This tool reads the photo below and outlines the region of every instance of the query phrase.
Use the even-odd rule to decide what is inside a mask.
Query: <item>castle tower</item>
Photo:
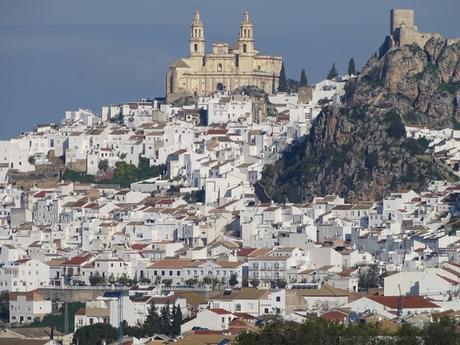
[[[243,19],[240,25],[239,39],[238,44],[240,54],[245,55],[254,55],[256,52],[254,47],[253,30],[253,26],[249,19],[249,13],[246,11],[243,16]]]
[[[394,33],[396,29],[400,29],[403,25],[407,28],[416,28],[414,24],[414,11],[411,9],[392,9],[390,13],[390,34]]]
[[[190,57],[203,57],[205,54],[205,45],[204,30],[204,26],[200,18],[200,13],[197,9],[195,12],[194,19],[191,26],[190,43]]]

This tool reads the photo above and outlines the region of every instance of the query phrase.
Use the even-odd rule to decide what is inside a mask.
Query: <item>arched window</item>
[[[198,46],[195,42],[194,47],[194,52],[196,53],[198,50]]]
[[[247,45],[245,44],[243,44],[243,53],[246,53],[247,51]]]
[[[220,63],[218,63],[217,67],[217,71],[220,72],[222,71],[222,64]]]

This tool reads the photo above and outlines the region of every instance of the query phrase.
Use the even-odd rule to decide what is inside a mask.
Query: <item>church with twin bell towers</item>
[[[189,57],[179,59],[169,67],[166,78],[166,93],[168,102],[186,96],[204,96],[220,90],[233,91],[239,87],[251,85],[256,86],[271,94],[277,90],[282,63],[282,56],[261,55],[255,46],[253,25],[250,20],[248,12],[244,13],[240,28],[237,42],[231,48],[228,43],[221,42],[213,43],[211,52],[207,54],[203,21],[200,17],[200,13],[197,9],[191,27],[189,46]]]

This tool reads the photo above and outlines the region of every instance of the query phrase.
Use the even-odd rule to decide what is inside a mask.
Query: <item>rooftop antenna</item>
[[[398,319],[400,318],[402,314],[402,310],[403,306],[402,305],[403,300],[402,292],[400,287],[400,283],[399,285],[398,283],[399,295],[397,299],[397,315]]]

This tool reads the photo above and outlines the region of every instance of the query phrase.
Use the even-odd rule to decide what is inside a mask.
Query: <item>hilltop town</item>
[[[190,57],[177,60],[167,72],[166,97],[106,105],[98,112],[85,109],[67,111],[59,124],[37,124],[33,130],[0,142],[0,287],[2,293],[0,317],[4,318],[0,339],[44,340],[41,344],[71,344],[78,332],[97,324],[105,324],[125,344],[154,344],[175,341],[179,344],[228,344],[243,332],[256,332],[272,316],[299,323],[316,318],[342,323],[376,323],[397,328],[402,321],[421,328],[439,315],[460,317],[460,185],[452,180],[434,179],[423,190],[399,189],[379,199],[353,200],[339,194],[319,194],[304,202],[274,199],[260,181],[269,168],[306,137],[323,109],[340,107],[348,83],[360,77],[358,72],[333,76],[311,85],[299,85],[295,93],[283,91],[282,57],[261,55],[254,45],[253,26],[245,12],[236,46],[215,42],[212,53],[205,53],[204,27],[198,10],[193,19],[190,36]],[[459,173],[460,151],[460,130],[407,124],[403,135],[421,145],[425,158],[444,164],[454,178]],[[391,29],[380,53],[384,55],[405,45],[424,45],[440,35],[418,33],[411,10],[393,10]]]

